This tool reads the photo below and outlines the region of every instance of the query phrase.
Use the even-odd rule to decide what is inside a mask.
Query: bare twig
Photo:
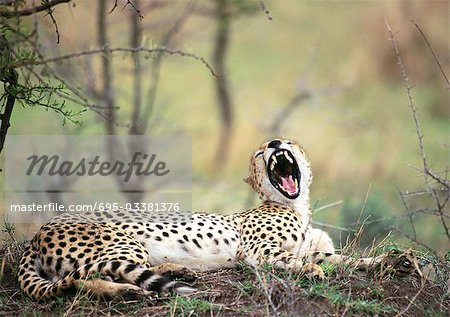
[[[398,188],[397,190],[400,196],[402,203],[403,204],[409,219],[413,233],[413,237],[415,241],[417,239],[417,235],[414,220],[414,213],[410,212],[410,210],[405,198],[405,197]]]
[[[49,5],[47,11],[48,9],[48,15],[49,15],[52,22],[55,28],[55,32],[57,36],[57,44],[61,43],[60,42],[60,35],[58,25],[55,18],[53,14],[53,10],[51,6]],[[49,1],[50,0],[45,0],[44,3],[49,4]]]
[[[426,173],[438,183],[445,187],[445,188],[447,191],[450,190],[450,180],[439,176],[440,175],[435,174],[428,170],[429,171],[423,171]]]
[[[265,14],[267,16],[268,20],[272,21],[273,19],[269,11],[266,7],[263,0],[258,1],[260,2],[261,8]]]
[[[109,14],[110,14],[117,8],[118,4],[118,0],[115,0],[114,4],[112,8],[108,13]]]
[[[413,20],[410,21],[416,26],[414,27],[416,27],[423,38],[427,46],[432,54],[435,61],[438,66],[441,73],[445,81],[448,90],[449,88],[450,90],[450,82],[443,68],[441,63],[438,58],[434,50],[431,45],[426,36],[418,24]]]
[[[36,60],[30,60],[19,62],[17,66],[19,67],[25,64],[42,65],[50,63],[59,62],[79,57],[98,54],[103,53],[106,55],[118,52],[138,53],[140,52],[153,54],[156,53],[165,53],[171,55],[177,55],[185,57],[188,57],[201,62],[211,73],[214,77],[218,78],[220,77],[216,73],[212,67],[204,58],[193,53],[185,52],[181,50],[175,50],[167,48],[162,47],[156,48],[147,48],[142,46],[140,47],[132,48],[122,47],[118,47],[112,48],[106,47],[84,51],[69,54],[38,61]]]
[[[45,1],[40,5],[33,7],[15,11],[4,10],[3,8],[0,8],[0,17],[8,18],[15,17],[24,16],[28,16],[38,12],[47,11],[53,7],[61,3],[67,3],[73,1],[71,0],[47,0],[49,1]]]
[[[127,1],[123,7],[122,10],[123,10],[129,5],[131,6],[133,10],[140,19],[143,19],[144,17],[141,13],[141,11],[131,0],[127,0]],[[118,7],[118,0],[115,0],[112,9],[107,13],[110,14]]]
[[[417,112],[412,95],[412,88],[408,79],[406,72],[395,37],[395,36],[387,20],[385,18],[385,23],[389,34],[389,38],[392,43],[400,70],[402,79],[409,102],[409,106],[411,110],[418,139],[420,151],[422,158],[424,170],[428,170],[428,164],[425,152],[423,141],[423,137],[417,115]],[[428,181],[428,175],[424,174],[426,186],[430,190],[430,185]]]
[[[133,10],[141,20],[142,19],[145,17],[141,14],[141,11],[136,7],[138,6],[135,6],[131,0],[127,0],[126,4],[123,6],[122,10],[126,8],[125,7],[129,5],[131,6]]]

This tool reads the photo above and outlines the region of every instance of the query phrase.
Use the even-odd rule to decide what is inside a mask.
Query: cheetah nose
[[[277,140],[275,140],[271,141],[268,145],[268,148],[272,148],[275,149],[279,148],[280,144],[281,146],[281,141]]]

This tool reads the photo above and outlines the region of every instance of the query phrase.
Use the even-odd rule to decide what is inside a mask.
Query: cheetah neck
[[[309,201],[309,198],[305,199],[297,199],[294,204],[293,209],[298,213],[301,218],[303,224],[307,224],[309,227],[311,220],[312,214]]]
[[[275,204],[284,206],[289,208],[293,211],[297,213],[300,218],[302,223],[308,226],[310,225],[312,215],[309,200],[309,195],[304,195],[299,197],[294,200],[287,200],[279,201],[279,199],[272,199],[269,197],[263,197],[264,204]]]
[[[306,214],[310,215],[309,189],[306,189],[300,196],[295,199],[289,199],[281,196],[276,192],[259,194],[260,198],[263,202],[272,202],[277,203],[290,208],[301,214]]]

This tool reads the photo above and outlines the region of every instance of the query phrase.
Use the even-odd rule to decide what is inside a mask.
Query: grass
[[[328,285],[328,283],[315,283],[308,289],[307,294],[308,298],[323,298],[330,302],[334,306],[343,307],[343,309],[355,314],[359,313],[363,314],[365,313],[375,315],[391,313],[395,311],[394,307],[384,304],[376,299],[354,298],[344,290],[337,285]],[[380,293],[377,289],[377,293],[376,297],[379,298]],[[371,294],[371,290],[368,286],[368,293]]]

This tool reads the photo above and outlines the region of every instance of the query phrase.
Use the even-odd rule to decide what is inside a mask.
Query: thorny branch
[[[260,2],[261,8],[265,14],[267,16],[268,20],[272,21],[273,19],[269,11],[266,7],[263,1],[263,0],[258,1]]]
[[[106,55],[113,53],[119,52],[138,53],[140,52],[152,54],[155,53],[166,53],[170,55],[177,55],[185,57],[188,57],[201,62],[211,73],[214,77],[218,78],[220,77],[216,73],[212,67],[204,58],[193,53],[189,53],[181,50],[175,50],[163,47],[153,48],[149,48],[140,46],[135,48],[119,47],[112,48],[106,47],[90,50],[78,52],[38,61],[32,60],[26,60],[23,62],[18,64],[17,68],[26,64],[41,65],[58,62],[84,56],[93,55],[103,53]]]
[[[13,17],[28,16],[38,12],[46,11],[51,10],[51,8],[59,4],[71,2],[73,0],[49,0],[45,1],[40,5],[33,7],[15,11],[11,10],[6,10],[2,8],[0,8],[0,17],[10,18]]]
[[[126,7],[126,6],[130,5],[135,13],[137,14],[140,19],[143,19],[144,17],[141,13],[141,12],[137,7],[131,0],[127,0],[127,1],[123,7],[122,9],[123,11]],[[115,0],[113,7],[108,13],[111,14],[118,6],[118,0]]]
[[[412,95],[412,88],[409,81],[400,53],[394,34],[391,28],[386,19],[385,18],[385,22],[390,38],[389,38],[392,43],[394,49],[404,85],[409,102],[409,106],[411,110],[413,117],[416,132],[418,138],[420,151],[422,158],[424,170],[428,170],[428,165],[423,142],[423,137],[417,115],[417,112]],[[429,190],[430,188],[427,175],[425,173],[425,182]]]
[[[446,237],[450,242],[450,229],[447,223],[445,212],[446,206],[449,200],[448,180],[443,180],[429,169],[428,163],[423,142],[423,136],[417,115],[417,112],[412,95],[412,88],[409,82],[403,62],[401,58],[397,43],[395,39],[395,36],[387,20],[385,18],[385,22],[389,35],[389,39],[392,43],[400,70],[406,93],[408,97],[410,107],[412,114],[416,132],[418,139],[420,151],[422,157],[423,169],[423,173],[427,190],[431,194],[435,201],[440,222],[444,230]],[[436,189],[432,188],[429,177],[433,178],[437,182],[447,188],[446,194],[442,202]],[[418,25],[413,22],[421,33],[430,49],[433,53],[434,51]],[[435,61],[440,65],[440,64],[435,56]],[[444,79],[447,79],[444,72]],[[432,173],[435,176],[431,176]]]
[[[411,212],[408,204],[406,200],[404,195],[401,193],[400,189],[397,189],[397,190],[399,194],[403,205],[406,211],[413,233],[414,240],[417,240],[417,234],[415,224],[413,219],[414,217],[414,213]]]
[[[55,32],[57,37],[57,44],[61,43],[60,42],[60,35],[58,25],[55,18],[54,18],[53,14],[53,10],[51,6],[49,6],[47,10],[48,10],[48,15],[49,15],[52,22],[55,28]],[[49,3],[49,0],[45,0],[44,3]]]

